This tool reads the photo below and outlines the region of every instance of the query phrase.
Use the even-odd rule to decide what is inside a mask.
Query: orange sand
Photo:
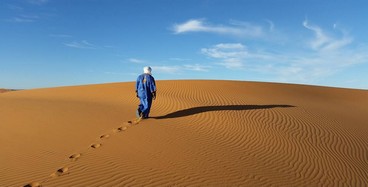
[[[364,186],[368,185],[368,91],[299,85],[229,81],[157,81],[158,93],[151,112],[151,118],[134,125],[128,122],[135,118],[135,111],[138,101],[134,92],[134,82],[27,90],[0,94],[0,186],[99,186]]]

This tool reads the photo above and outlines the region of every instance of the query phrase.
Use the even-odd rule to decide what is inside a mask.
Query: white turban
[[[151,67],[147,66],[143,68],[144,73],[149,74],[151,74],[151,70],[152,71]]]

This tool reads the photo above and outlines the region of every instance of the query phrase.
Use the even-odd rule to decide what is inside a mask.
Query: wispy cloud
[[[182,65],[164,66],[152,66],[153,72],[163,73],[168,74],[181,74],[185,72],[186,71],[191,71],[204,72],[208,72],[211,68],[211,66],[209,66],[198,64],[186,64]]]
[[[35,22],[41,20],[42,17],[49,16],[49,14],[38,12],[37,13],[33,12],[32,13],[28,11],[21,6],[20,6],[13,4],[8,4],[7,7],[12,13],[13,11],[13,16],[10,16],[10,18],[4,19],[4,20],[8,22],[19,23],[30,23]],[[33,3],[29,1],[26,1],[26,2],[34,4],[38,4],[37,2]]]
[[[73,36],[66,34],[49,34],[50,37],[59,38],[70,38]]]
[[[208,72],[211,68],[211,66],[209,66],[198,64],[187,64],[183,65],[183,68],[186,70],[193,71]]]
[[[269,31],[273,32],[275,29],[275,25],[271,20],[265,19],[265,20],[269,25]]]
[[[5,21],[16,23],[31,23],[35,21],[35,19],[26,18],[22,17],[12,17],[14,18],[10,18]]]
[[[36,21],[40,19],[40,17],[36,15],[29,15],[23,14],[21,15],[15,16],[6,20],[6,21],[16,23],[31,23]]]
[[[249,23],[236,21],[232,21],[231,20],[230,25],[213,25],[205,22],[205,20],[201,19],[192,19],[182,23],[178,24],[174,24],[173,28],[171,29],[173,30],[175,34],[181,34],[191,32],[203,32],[220,34],[231,35],[241,37],[259,37],[263,35],[263,30],[261,26],[254,25]]]
[[[27,2],[33,4],[38,5],[42,5],[47,3],[48,2],[50,1],[48,0],[27,0]]]
[[[363,63],[368,63],[368,46],[362,45],[355,45],[352,38],[348,32],[338,33],[328,32],[320,27],[312,24],[308,21],[303,21],[303,27],[311,31],[312,37],[305,36],[304,38],[310,38],[304,41],[307,49],[291,44],[291,47],[278,50],[273,48],[271,49],[264,48],[260,49],[250,46],[246,46],[241,43],[222,43],[214,45],[208,48],[202,48],[201,53],[207,57],[214,60],[212,64],[223,66],[230,69],[240,69],[244,71],[249,71],[256,72],[273,77],[273,81],[307,83],[315,83],[344,70],[356,64]]]
[[[73,48],[84,49],[96,49],[97,47],[97,46],[85,40],[79,42],[75,41],[67,43],[64,43],[65,46]]]
[[[192,59],[184,58],[180,58],[174,57],[176,58],[171,58],[168,60],[175,61],[188,61]]]
[[[128,73],[114,72],[110,71],[107,71],[103,72],[104,74],[113,75],[127,75]],[[135,75],[135,74],[134,73],[134,75]]]
[[[241,68],[244,66],[244,62],[243,62],[248,53],[245,46],[243,44],[239,43],[221,43],[208,48],[203,48],[201,49],[201,53],[211,58],[217,59],[221,61],[221,62],[217,63],[224,66],[227,68],[232,69],[237,68]]]
[[[152,66],[152,71],[154,72],[163,73],[174,74],[179,72],[181,68],[179,67],[181,66]]]
[[[128,61],[134,63],[141,64],[139,63],[144,63],[145,61],[140,59],[134,58],[129,58]]]
[[[9,4],[8,3],[7,7],[9,10],[18,11],[22,11],[25,9],[22,7],[17,5]]]
[[[352,43],[353,39],[345,34],[342,38],[338,39],[334,38],[331,36],[326,34],[323,29],[315,25],[310,24],[308,20],[303,21],[303,26],[308,29],[314,32],[315,36],[310,43],[311,48],[315,50],[324,51],[330,51],[337,50]],[[334,28],[336,28],[336,25],[334,25]]]

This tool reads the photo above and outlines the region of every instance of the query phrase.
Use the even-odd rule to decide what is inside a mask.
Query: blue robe
[[[136,83],[136,88],[137,96],[139,97],[140,101],[140,103],[137,110],[137,115],[141,115],[143,118],[147,118],[149,117],[150,109],[152,104],[153,92],[156,92],[156,86],[154,78],[149,74],[142,74],[138,76]]]

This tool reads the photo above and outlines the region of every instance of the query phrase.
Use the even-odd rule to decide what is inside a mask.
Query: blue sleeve
[[[155,92],[156,91],[156,87],[155,80],[151,75],[150,77],[151,79],[150,84],[150,88],[151,92]]]
[[[138,91],[139,85],[141,81],[140,80],[141,75],[140,77],[139,75],[136,81],[136,91]]]

